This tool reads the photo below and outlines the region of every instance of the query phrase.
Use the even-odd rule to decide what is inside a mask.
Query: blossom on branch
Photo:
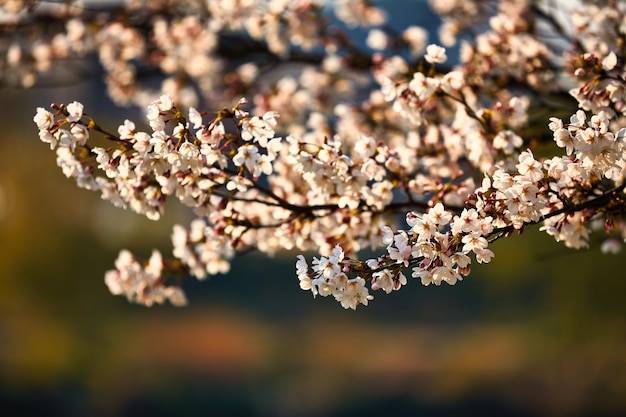
[[[296,254],[296,273],[300,287],[316,297],[332,297],[346,309],[369,304],[375,292],[390,294],[408,285],[407,275],[426,285],[455,285],[470,275],[473,260],[482,265],[494,260],[497,240],[511,237],[534,225],[570,249],[590,246],[592,232],[607,234],[602,252],[616,253],[626,236],[626,95],[625,56],[619,40],[626,36],[624,3],[582,1],[569,27],[533,1],[501,0],[493,11],[478,1],[432,2],[445,21],[440,33],[443,45],[450,45],[469,27],[480,22],[485,29],[461,45],[459,58],[449,57],[446,48],[428,42],[426,33],[415,25],[398,32],[385,24],[385,12],[363,0],[335,1],[333,13],[349,27],[368,27],[367,50],[337,26],[329,30],[325,8],[313,1],[237,2],[219,1],[207,6],[180,0],[181,8],[133,3],[115,15],[79,13],[61,27],[58,41],[67,47],[61,52],[47,45],[47,53],[11,46],[6,65],[30,70],[20,84],[28,85],[55,60],[97,49],[111,97],[118,102],[145,106],[148,130],[127,119],[111,134],[78,101],[37,109],[33,119],[41,141],[50,146],[63,173],[80,187],[100,193],[102,198],[153,220],[161,218],[168,200],[178,201],[196,215],[188,229],[177,224],[172,231],[173,259],[166,259],[156,250],[145,264],[124,250],[104,279],[111,292],[146,306],[167,301],[179,306],[187,302],[180,282],[190,275],[198,279],[228,271],[234,258],[254,250],[271,255],[284,251],[315,254],[309,262],[305,255]],[[164,77],[158,92],[140,82],[138,74],[148,67]],[[548,40],[552,35],[572,43],[567,52]],[[368,259],[358,259],[365,248],[376,253]]]

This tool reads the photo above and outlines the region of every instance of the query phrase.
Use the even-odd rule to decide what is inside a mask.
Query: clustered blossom
[[[240,53],[264,54],[268,57],[288,59],[294,48],[304,51],[341,46],[341,41],[332,39],[325,34],[330,19],[321,3],[307,0],[273,0],[258,2],[243,0],[218,0],[206,3],[185,0],[149,2],[129,1],[122,7],[111,6],[109,19],[99,10],[86,7],[79,1],[72,0],[57,4],[51,3],[41,7],[20,5],[0,5],[0,24],[5,23],[15,35],[0,44],[0,81],[7,84],[31,87],[41,78],[52,77],[55,64],[95,53],[106,75],[105,80],[110,96],[117,104],[145,106],[163,93],[172,96],[181,107],[199,106],[204,100],[223,98],[232,100],[235,94],[264,83],[259,74],[263,61],[241,63]],[[383,11],[362,0],[345,0],[334,5],[334,16],[352,26],[380,26],[386,22]],[[157,71],[165,76],[157,89],[141,75],[150,71]],[[351,77],[347,74],[336,82],[350,84]]]
[[[382,242],[387,245],[387,254],[361,262],[345,258],[341,247],[337,245],[329,257],[314,258],[310,267],[301,255],[296,265],[296,270],[302,289],[311,290],[314,295],[333,295],[344,307],[355,309],[359,303],[366,305],[373,298],[363,286],[365,282],[361,275],[370,277],[372,290],[382,289],[387,295],[407,284],[407,279],[403,272],[405,268],[412,267],[412,278],[419,278],[423,285],[441,285],[442,281],[452,286],[469,274],[471,261],[469,254],[473,253],[479,263],[488,263],[495,255],[488,248],[487,238],[493,230],[492,217],[479,218],[476,209],[464,210],[457,216],[445,210],[443,204],[439,203],[422,215],[410,211],[405,218],[410,230],[393,231],[389,226],[380,227],[383,233]],[[355,278],[349,278],[350,274],[356,274]]]
[[[300,283],[302,289],[311,290],[314,296],[318,294],[324,296],[333,295],[336,300],[345,308],[350,308],[354,310],[360,304],[367,305],[369,300],[373,299],[366,288],[364,279],[360,277],[349,279],[344,272],[344,268],[341,263],[344,261],[344,253],[340,246],[336,246],[333,250],[333,256],[317,258],[313,260],[312,268],[314,275],[314,279],[307,273],[309,268],[303,256],[299,255],[296,265],[296,270]]]
[[[592,232],[603,231],[608,235],[601,248],[604,253],[618,253],[626,236],[625,206],[626,148],[626,81],[623,48],[615,41],[626,36],[626,7],[622,3],[582,1],[569,27],[534,3],[522,0],[501,0],[493,10],[478,1],[439,1],[432,4],[445,20],[440,35],[443,45],[452,45],[471,25],[478,24],[482,31],[461,45],[459,58],[451,57],[443,46],[429,42],[427,32],[415,25],[396,32],[388,27],[384,11],[363,0],[334,1],[335,15],[347,25],[368,28],[364,50],[339,28],[326,29],[327,17],[314,1],[271,0],[265,3],[221,1],[208,8],[189,2],[189,15],[169,13],[168,3],[132,4],[124,13],[140,12],[136,19],[94,23],[95,39],[90,39],[73,23],[76,53],[97,45],[110,93],[118,102],[144,104],[149,129],[144,131],[128,119],[113,133],[104,130],[78,102],[37,109],[34,119],[41,140],[54,150],[62,173],[114,204],[158,221],[170,199],[179,201],[197,216],[187,228],[177,224],[172,232],[173,260],[164,260],[157,250],[145,265],[124,250],[105,279],[110,291],[147,306],[166,301],[179,305],[186,301],[179,280],[188,275],[201,279],[228,271],[234,257],[256,249],[271,256],[282,251],[317,252],[311,261],[297,254],[296,272],[301,288],[321,297],[331,296],[348,310],[370,303],[376,290],[389,294],[404,287],[412,277],[424,285],[456,284],[470,274],[472,262],[487,264],[494,258],[493,243],[534,225],[569,248],[588,247]],[[229,37],[240,31],[253,40],[253,60],[244,63],[227,53]],[[165,78],[158,95],[137,83],[137,64],[157,65]],[[572,42],[566,53],[545,40],[554,34]],[[201,112],[201,98],[224,105],[219,112]],[[369,247],[380,255],[360,261],[358,252]],[[289,65],[274,69],[255,54]],[[18,52],[11,52],[10,65],[21,63]],[[141,19],[149,9],[155,16],[148,23]],[[563,121],[562,103],[572,117]]]
[[[108,271],[105,275],[105,282],[112,294],[117,295],[125,295],[129,301],[148,306],[155,304],[161,304],[168,300],[172,305],[183,306],[187,304],[187,298],[179,285],[164,285],[163,278],[163,260],[160,252],[155,250],[145,266],[141,265],[128,250],[122,250],[115,263],[116,270]]]
[[[362,279],[362,275],[370,276],[372,290],[381,289],[387,293],[399,289],[408,282],[402,270],[412,266],[412,277],[420,279],[423,285],[447,283],[453,285],[470,273],[471,255],[480,263],[489,263],[495,255],[488,247],[490,239],[528,225],[544,222],[541,228],[569,247],[577,249],[588,246],[589,229],[587,225],[592,218],[602,216],[603,206],[585,213],[580,211],[569,213],[566,208],[576,205],[594,207],[593,203],[602,197],[582,195],[577,190],[590,186],[590,180],[622,178],[626,175],[625,128],[614,134],[607,130],[609,121],[603,112],[593,116],[587,125],[584,112],[579,111],[570,118],[570,124],[565,127],[560,119],[551,118],[550,128],[559,147],[567,147],[566,155],[541,162],[535,159],[531,151],[520,152],[516,172],[508,172],[501,168],[485,178],[470,199],[474,207],[464,210],[455,216],[438,203],[421,215],[410,211],[407,216],[408,231],[395,231],[384,225],[382,242],[387,245],[387,254],[362,262],[344,258],[344,251],[338,245],[330,257],[314,258],[310,268],[303,256],[299,258],[296,268],[301,288],[323,296],[332,295],[346,307],[343,299],[347,283]],[[350,302],[347,307],[354,309],[358,303],[367,304],[371,297],[365,290],[359,290],[359,296],[349,298]],[[616,252],[615,239],[609,239],[602,250]],[[624,189],[620,182],[618,189]]]
[[[215,275],[219,273],[227,273],[230,268],[229,260],[235,255],[231,244],[226,238],[215,233],[213,229],[209,227],[203,219],[195,219],[191,224],[189,232],[182,225],[175,225],[172,232],[173,255],[189,268],[190,273],[199,279],[204,279],[207,275]]]

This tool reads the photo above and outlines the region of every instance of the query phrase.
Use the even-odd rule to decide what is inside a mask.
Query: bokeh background
[[[295,254],[272,259],[252,254],[234,261],[231,273],[201,282],[186,282],[191,306],[179,309],[168,306],[146,308],[128,304],[124,298],[111,296],[103,282],[104,271],[111,268],[120,248],[148,257],[153,247],[169,253],[171,225],[189,220],[188,212],[172,204],[163,220],[155,223],[102,202],[97,194],[79,189],[56,168],[54,153],[39,140],[32,119],[36,107],[78,100],[111,131],[126,118],[141,119],[141,109],[116,109],[107,98],[95,67],[84,61],[93,77],[57,86],[45,83],[31,90],[3,88],[0,97],[0,416],[278,416],[479,415],[626,416],[626,287],[623,255],[602,255],[598,250],[570,251],[534,230],[493,245],[497,258],[487,266],[475,266],[471,277],[453,287],[423,287],[415,280],[395,294],[376,293],[371,306],[348,312],[332,299],[315,299],[300,289],[294,272]]]

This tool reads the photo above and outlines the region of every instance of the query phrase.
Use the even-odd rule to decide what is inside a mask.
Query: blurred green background
[[[187,281],[190,307],[177,309],[167,306],[148,308],[128,304],[123,298],[110,295],[102,279],[122,247],[146,258],[155,247],[169,254],[171,225],[188,221],[188,213],[174,205],[162,221],[155,223],[102,202],[97,194],[79,189],[56,168],[54,153],[38,139],[32,117],[37,106],[47,107],[51,102],[82,101],[89,112],[112,131],[124,118],[141,119],[141,110],[115,110],[98,83],[76,83],[62,88],[2,89],[0,107],[0,395],[0,416],[58,415],[63,416],[271,416],[484,415],[617,416],[626,414],[626,318],[624,256],[601,255],[598,249],[571,252],[536,230],[492,245],[497,258],[488,266],[475,266],[471,276],[454,287],[424,287],[412,280],[402,291],[389,295],[377,292],[371,305],[355,312],[343,310],[333,299],[315,299],[299,288],[294,272],[295,256],[272,259],[251,255],[235,260],[231,273],[202,283]]]

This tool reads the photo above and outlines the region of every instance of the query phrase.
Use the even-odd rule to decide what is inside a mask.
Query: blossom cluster
[[[359,303],[367,305],[372,297],[364,286],[364,277],[369,278],[373,290],[381,289],[387,293],[397,290],[408,282],[403,270],[412,266],[412,277],[420,279],[423,285],[447,283],[453,285],[469,274],[472,254],[478,263],[489,263],[495,254],[488,248],[489,242],[514,230],[520,230],[529,225],[543,222],[541,229],[569,247],[577,249],[588,246],[589,229],[587,224],[598,219],[613,220],[614,213],[623,213],[622,199],[615,201],[617,207],[603,206],[604,200],[623,192],[624,185],[622,181],[626,174],[625,127],[616,134],[609,132],[609,120],[604,112],[594,115],[587,123],[584,111],[579,110],[565,127],[560,119],[552,117],[550,125],[556,145],[566,151],[565,155],[542,161],[537,161],[531,151],[524,151],[519,155],[515,173],[499,168],[491,175],[486,175],[482,183],[466,201],[472,207],[454,215],[439,202],[421,215],[414,212],[407,213],[406,221],[411,229],[396,231],[387,226],[382,227],[382,243],[387,245],[387,253],[379,257],[362,261],[347,260],[341,247],[336,245],[331,256],[314,258],[310,266],[301,255],[295,265],[301,288],[322,296],[333,295],[344,307],[355,309]],[[597,180],[619,180],[597,188],[595,194],[580,191],[595,189]],[[626,230],[621,222],[622,240]]]
[[[371,280],[371,290],[382,289],[386,294],[399,289],[408,282],[402,270],[413,265],[411,277],[420,279],[423,285],[439,285],[443,282],[453,285],[469,274],[471,261],[468,254],[474,253],[478,262],[488,263],[494,255],[488,248],[488,242],[485,236],[489,236],[493,229],[490,217],[479,219],[476,209],[464,209],[460,215],[453,215],[444,209],[443,204],[439,203],[422,215],[412,212],[407,213],[406,223],[411,227],[408,231],[394,231],[388,226],[382,226],[382,243],[387,245],[387,253],[379,257],[357,262],[346,257],[340,245],[335,247],[331,256],[314,258],[310,267],[301,254],[296,264],[296,270],[302,289],[311,290],[314,295],[328,296],[332,295],[346,308],[356,309],[358,304],[366,304],[373,298],[365,286],[365,279]],[[353,278],[349,278],[349,274],[358,274]]]
[[[569,25],[543,2],[500,0],[494,10],[477,1],[432,2],[445,21],[440,36],[446,46],[462,40],[458,59],[440,44],[429,43],[426,31],[414,25],[399,31],[389,27],[384,11],[363,0],[334,1],[335,15],[349,27],[363,26],[368,33],[364,49],[339,27],[329,27],[324,7],[311,1],[223,2],[209,8],[180,0],[190,13],[174,13],[169,1],[132,4],[123,12],[136,18],[97,22],[94,39],[86,33],[74,47],[84,51],[96,45],[112,97],[119,102],[145,104],[148,130],[127,119],[112,133],[104,129],[78,102],[37,109],[34,119],[41,139],[55,151],[59,168],[82,188],[98,192],[103,199],[158,221],[170,199],[179,201],[197,216],[187,228],[177,224],[172,232],[173,260],[166,260],[156,251],[145,265],[124,250],[105,279],[110,291],[146,305],[168,301],[183,305],[182,278],[190,275],[200,279],[228,271],[234,257],[255,250],[271,255],[284,251],[317,252],[310,262],[303,254],[297,257],[296,272],[301,288],[323,297],[331,295],[346,309],[368,304],[377,289],[388,294],[405,286],[410,276],[425,285],[456,284],[470,274],[472,261],[486,265],[495,257],[493,243],[534,225],[574,250],[589,246],[591,232],[604,231],[607,235],[602,251],[616,253],[626,237],[625,204],[626,56],[615,39],[626,37],[626,5],[609,2],[581,2]],[[137,62],[158,66],[165,79],[158,95],[139,84]],[[225,105],[217,113],[200,112],[200,99]],[[246,33],[242,60],[228,40]],[[360,260],[359,252],[369,248],[380,255]],[[476,25],[482,31],[469,39],[463,31]],[[558,45],[546,40],[561,37]]]
[[[155,304],[161,304],[166,300],[176,306],[183,306],[187,304],[187,298],[179,285],[166,285],[163,280],[164,266],[163,259],[159,251],[155,250],[145,266],[138,262],[128,250],[122,250],[115,263],[116,269],[109,271],[105,274],[105,282],[112,294],[117,295],[125,295],[129,301],[148,306]]]

